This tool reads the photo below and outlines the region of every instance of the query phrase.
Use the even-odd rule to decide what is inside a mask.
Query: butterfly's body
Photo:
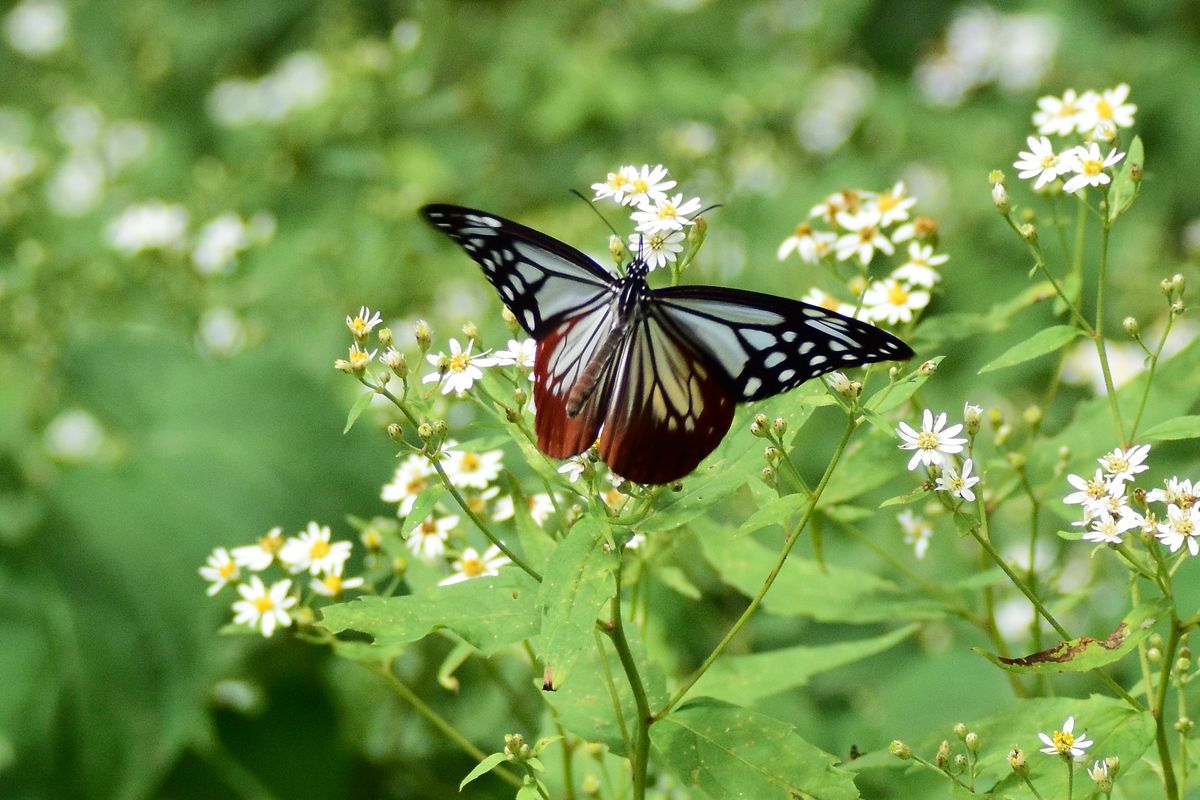
[[[614,473],[639,483],[667,483],[686,475],[719,443],[732,422],[735,403],[772,397],[824,372],[877,361],[907,359],[913,352],[899,339],[862,321],[790,299],[722,287],[693,286],[652,289],[647,282],[648,266],[636,259],[624,276],[614,276],[580,251],[525,226],[477,210],[437,204],[422,210],[429,221],[457,242],[477,261],[509,310],[538,343],[533,374],[538,448],[559,459],[582,453],[600,437],[600,453]]]

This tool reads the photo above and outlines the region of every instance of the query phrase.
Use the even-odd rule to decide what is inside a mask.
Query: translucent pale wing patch
[[[562,321],[538,340],[534,369],[535,430],[539,448],[551,457],[566,458],[584,451],[595,441],[604,416],[606,404],[611,387],[612,363],[601,374],[594,392],[574,418],[567,414],[567,402],[572,388],[605,339],[610,329],[615,301],[606,295],[574,316]]]
[[[720,442],[732,422],[735,402],[723,386],[723,379],[703,355],[678,338],[652,314],[639,320],[617,355],[607,377],[610,382],[608,403],[600,445],[600,454],[614,473],[638,483],[659,484],[675,481],[693,470]]]
[[[531,336],[539,339],[563,320],[593,302],[600,295],[611,291],[616,279],[588,256],[566,244],[520,224],[486,212],[463,207],[439,204],[426,206],[420,211],[430,223],[460,245],[483,269],[485,276],[497,290],[502,301]]]
[[[823,373],[883,360],[902,360],[911,357],[913,351],[899,339],[868,323],[840,315],[820,307],[767,294],[715,287],[690,286],[659,289],[653,292],[654,312],[672,332],[705,355],[723,374],[722,379],[737,401],[759,400],[783,392]]]

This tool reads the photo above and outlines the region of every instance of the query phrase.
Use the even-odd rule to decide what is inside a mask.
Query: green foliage
[[[1015,345],[979,369],[980,374],[1017,365],[1062,349],[1083,333],[1075,326],[1059,325],[1044,329],[1027,340]]]

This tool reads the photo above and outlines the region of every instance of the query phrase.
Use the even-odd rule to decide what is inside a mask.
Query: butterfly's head
[[[635,258],[630,264],[626,274],[628,278],[635,280],[645,280],[650,270],[648,264],[640,258]]]

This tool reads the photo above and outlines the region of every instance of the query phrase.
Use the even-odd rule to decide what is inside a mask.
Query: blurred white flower
[[[499,366],[517,366],[524,369],[533,370],[536,353],[536,341],[530,337],[523,340],[512,339],[508,340],[508,348],[504,350],[498,350],[493,353],[495,364]],[[533,379],[532,372],[528,378]]]
[[[1032,121],[1040,134],[1067,136],[1079,129],[1081,106],[1081,99],[1074,89],[1066,89],[1061,98],[1054,96],[1043,96],[1037,100],[1038,110],[1032,115]]]
[[[57,138],[68,149],[76,151],[93,151],[99,142],[105,123],[104,116],[93,102],[85,101],[62,105],[53,112],[53,121]]]
[[[245,327],[239,317],[231,309],[221,306],[216,306],[205,310],[198,322],[195,341],[198,350],[207,355],[215,357],[227,357],[241,350],[245,342]]]
[[[328,97],[332,83],[331,74],[323,58],[315,52],[301,51],[291,54],[279,63],[273,71],[256,80],[230,79],[219,82],[210,93],[208,100],[209,111],[217,123],[226,127],[236,128],[256,124],[279,124],[294,114],[318,106]]]
[[[342,573],[343,568],[339,565],[337,569],[326,573],[322,576],[315,577],[310,580],[309,586],[317,594],[327,597],[339,597],[345,590],[362,587],[365,579],[361,576],[350,578],[343,578]]]
[[[238,565],[252,571],[256,572],[264,570],[272,564],[285,544],[282,528],[277,526],[269,530],[252,545],[239,546],[233,549],[232,554],[234,559]]]
[[[406,538],[406,544],[410,551],[425,561],[431,561],[443,555],[445,551],[445,546],[450,532],[459,524],[460,518],[455,515],[449,515],[437,518],[430,514],[411,530]]]
[[[868,265],[873,258],[876,249],[890,256],[894,251],[894,244],[882,233],[880,212],[875,207],[864,207],[856,213],[842,212],[837,215],[837,223],[848,232],[838,238],[835,244],[837,259],[842,262],[856,255],[863,266]]]
[[[430,485],[430,476],[434,475],[434,470],[427,458],[422,455],[414,454],[405,458],[397,468],[391,481],[381,488],[381,499],[387,502],[399,502],[398,516],[405,517],[410,512],[417,498]]]
[[[390,37],[391,42],[398,52],[405,54],[412,52],[420,42],[422,35],[422,27],[420,23],[411,19],[402,19],[393,26]]]
[[[463,450],[450,453],[442,465],[454,487],[465,488],[486,489],[491,482],[497,479],[503,467],[503,450],[475,452]]]
[[[93,156],[80,154],[70,156],[63,160],[47,181],[45,188],[47,202],[51,209],[62,216],[71,217],[79,217],[91,211],[101,199],[105,186],[105,171],[101,162]]]
[[[941,280],[941,274],[933,268],[947,262],[949,257],[944,254],[933,254],[933,245],[924,245],[915,241],[909,243],[908,250],[909,260],[892,272],[891,278],[913,285],[928,288],[933,286]]]
[[[1069,161],[1054,153],[1053,146],[1049,139],[1044,136],[1038,137],[1030,136],[1026,138],[1030,150],[1019,152],[1019,159],[1012,165],[1019,170],[1018,178],[1023,179],[1036,178],[1033,189],[1037,190],[1071,170],[1071,165]]]
[[[93,415],[83,409],[72,409],[59,414],[48,425],[43,435],[43,446],[50,457],[65,462],[78,463],[92,460],[100,454],[106,438],[103,428]]]
[[[1117,87],[1097,93],[1092,91],[1086,92],[1080,100],[1079,122],[1078,127],[1081,133],[1093,134],[1093,138],[1105,138],[1106,134],[1095,136],[1096,131],[1101,128],[1107,128],[1114,136],[1117,128],[1128,128],[1133,126],[1137,105],[1127,102],[1130,92],[1130,85],[1121,82]]]
[[[469,547],[465,548],[459,559],[453,562],[454,574],[440,581],[438,586],[445,586],[484,576],[495,576],[499,574],[499,568],[512,563],[507,556],[502,555],[500,549],[492,544],[481,557],[474,548]]]
[[[37,162],[33,152],[23,147],[10,144],[0,141],[0,198],[15,191],[28,176],[34,171]]]
[[[61,48],[66,39],[69,19],[64,5],[56,0],[23,0],[10,10],[4,20],[5,37],[11,47],[26,56],[35,59],[50,55]]]
[[[277,627],[285,627],[291,624],[291,617],[286,610],[297,603],[297,598],[289,594],[293,582],[288,578],[275,583],[268,589],[257,575],[253,575],[247,583],[238,584],[237,590],[243,599],[233,603],[234,623],[259,628],[264,637],[270,637]]]
[[[238,581],[240,574],[239,566],[231,557],[227,549],[223,547],[216,547],[207,558],[205,566],[200,567],[198,571],[201,576],[211,584],[205,593],[209,596],[215,596],[226,584]]]
[[[807,222],[797,225],[791,236],[787,237],[780,245],[777,251],[777,258],[782,261],[786,259],[795,250],[803,262],[811,264],[818,264],[821,259],[832,252],[833,245],[837,238],[835,233],[823,231],[816,231]]]
[[[279,554],[279,559],[287,568],[289,572],[296,573],[307,570],[314,575],[319,573],[339,571],[351,554],[352,543],[345,540],[330,542],[331,531],[329,526],[321,525],[314,521],[310,521],[305,530],[299,533],[297,537],[287,539]]]
[[[796,117],[795,130],[798,142],[807,152],[825,156],[835,151],[850,137],[867,111],[875,93],[875,82],[869,73],[855,68],[836,68],[819,76],[807,93],[807,101]]]
[[[111,248],[127,256],[131,256],[147,250],[176,251],[183,249],[188,222],[188,212],[182,205],[165,203],[157,200],[131,206],[110,222],[106,229],[106,238]]]
[[[119,172],[129,166],[142,160],[149,153],[153,138],[153,128],[145,122],[130,120],[115,121],[105,132],[103,146],[105,157],[111,169],[115,172]]]
[[[190,257],[197,272],[205,275],[229,272],[234,265],[238,254],[249,247],[249,239],[245,225],[240,216],[232,212],[227,212],[207,222],[199,231]]]
[[[909,508],[897,514],[897,519],[904,534],[904,542],[914,548],[915,555],[919,559],[924,558],[928,549],[931,537],[933,532],[932,527],[924,517],[918,515]]]
[[[815,287],[810,289],[801,299],[804,302],[813,305],[847,316],[854,316],[856,309],[855,305],[841,302],[838,298]]]

